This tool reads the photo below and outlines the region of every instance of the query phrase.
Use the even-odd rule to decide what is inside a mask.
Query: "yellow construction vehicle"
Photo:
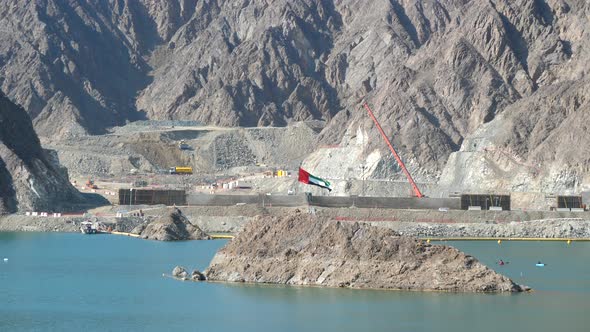
[[[185,166],[181,167],[177,166],[175,167],[173,167],[169,168],[169,174],[193,174],[193,168],[191,167]]]

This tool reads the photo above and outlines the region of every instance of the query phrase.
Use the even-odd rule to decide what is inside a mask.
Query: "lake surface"
[[[514,279],[535,289],[535,293],[510,295],[432,293],[261,286],[182,282],[163,277],[163,273],[170,274],[174,266],[179,265],[203,270],[225,241],[201,241],[166,243],[109,235],[94,235],[47,233],[0,233],[0,331],[315,331],[590,331],[590,243],[534,242],[459,242],[449,243],[477,257],[483,262]],[[543,268],[534,267],[539,260],[549,264]],[[498,259],[511,262],[504,266],[495,265]]]

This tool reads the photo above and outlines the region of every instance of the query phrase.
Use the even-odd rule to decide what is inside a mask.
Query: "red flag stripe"
[[[309,184],[309,178],[310,174],[301,168],[299,168],[299,172],[298,181],[307,184]]]

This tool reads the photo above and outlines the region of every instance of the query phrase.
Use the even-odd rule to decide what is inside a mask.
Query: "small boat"
[[[546,264],[544,263],[536,263],[535,266],[538,267],[545,267]]]
[[[86,234],[95,234],[99,233],[99,231],[93,223],[89,221],[84,221],[79,225],[81,225],[80,229],[81,233]]]

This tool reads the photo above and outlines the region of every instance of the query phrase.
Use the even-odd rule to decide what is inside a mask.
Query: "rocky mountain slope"
[[[485,174],[485,167],[534,178],[529,165],[541,164],[545,175],[556,174],[550,181],[566,177],[556,188],[587,181],[581,147],[590,140],[584,124],[587,105],[584,96],[588,66],[588,32],[590,5],[585,0],[378,0],[374,1],[260,0],[178,0],[159,2],[148,0],[83,0],[27,2],[0,0],[0,87],[29,111],[41,136],[99,133],[109,126],[144,117],[156,119],[191,119],[222,126],[282,126],[293,120],[321,119],[329,121],[318,142],[352,147],[347,156],[355,155],[352,168],[371,163],[370,177],[395,177],[399,176],[373,125],[361,108],[361,99],[368,101],[419,181],[437,181],[444,172],[449,183],[469,187],[456,171],[457,167],[471,168],[475,174]],[[328,150],[314,157],[310,164],[329,164],[335,160]],[[520,176],[509,179],[511,189],[522,189]],[[451,154],[459,152],[462,163],[447,163]],[[476,162],[460,152],[477,153]],[[532,187],[547,188],[539,179]],[[481,159],[489,160],[491,165],[482,164]],[[494,128],[505,129],[501,135]],[[493,182],[489,188],[501,186]]]
[[[281,218],[261,217],[249,223],[234,239],[218,252],[204,273],[208,280],[218,281],[269,283],[295,285],[361,288],[372,288],[482,292],[522,292],[522,287],[480,263],[474,258],[448,246],[431,245],[414,238],[402,236],[392,230],[355,223],[344,223],[316,218],[297,212]]]
[[[12,213],[18,210],[33,211],[55,211],[64,206],[84,202],[83,198],[72,186],[69,182],[66,170],[60,167],[52,153],[42,149],[38,138],[34,130],[29,116],[24,110],[14,104],[0,92],[0,214]]]

